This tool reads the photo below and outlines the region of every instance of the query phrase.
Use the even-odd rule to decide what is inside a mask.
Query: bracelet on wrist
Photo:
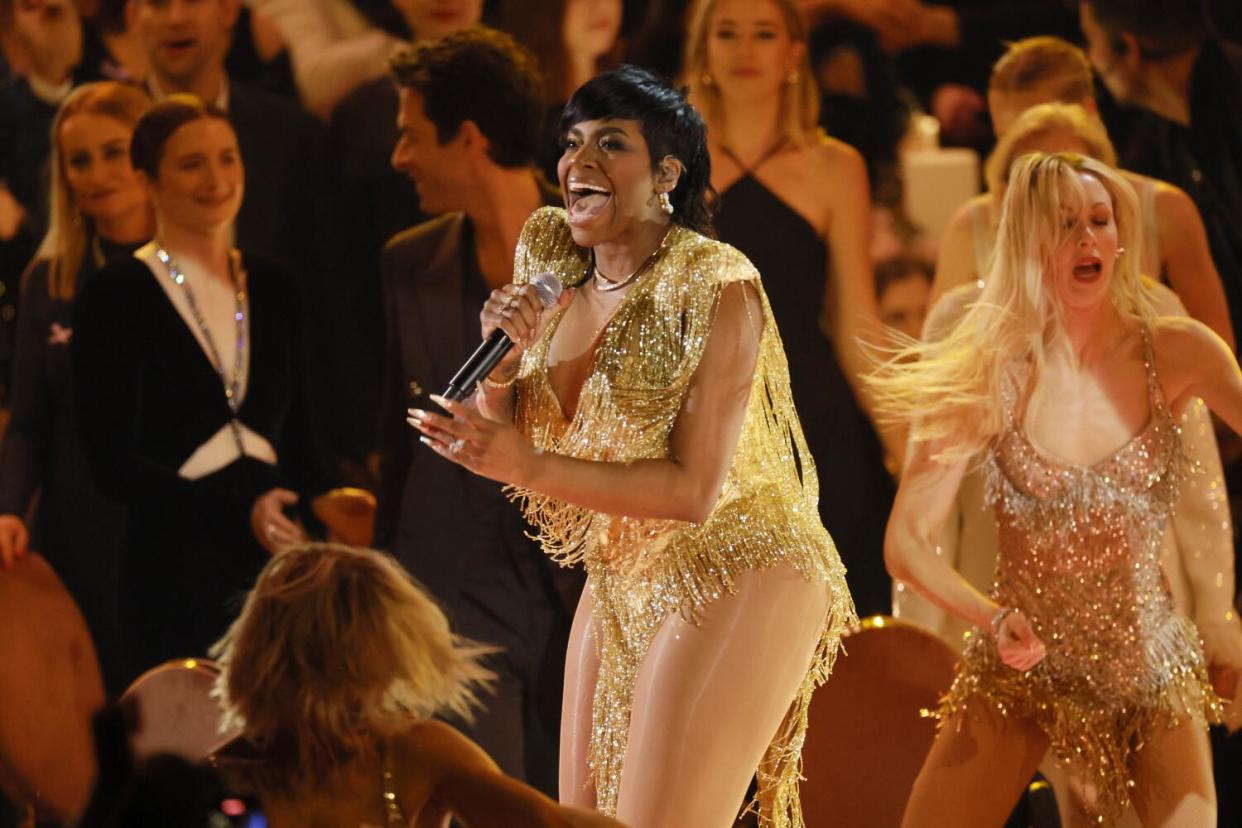
[[[493,381],[488,377],[484,377],[482,382],[485,387],[493,389],[508,389],[512,387],[518,378],[518,374],[516,371],[513,376],[507,380],[500,382]]]
[[[992,633],[994,637],[998,635],[1000,626],[1007,617],[1016,611],[1016,607],[1000,607],[993,615],[990,624]]]

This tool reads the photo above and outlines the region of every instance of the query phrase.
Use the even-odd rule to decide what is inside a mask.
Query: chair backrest
[[[352,487],[340,487],[317,496],[311,505],[314,513],[328,529],[333,540],[355,547],[370,547],[374,537],[374,526],[377,503],[375,496],[366,490]]]
[[[97,657],[85,622],[74,601],[48,563],[35,553],[19,560],[11,570],[0,572],[0,790],[17,805],[37,804],[39,810],[69,822],[80,816],[89,799],[96,769],[91,723],[92,716],[103,706],[105,695]]]
[[[800,790],[807,827],[897,828],[915,780],[935,736],[935,720],[923,714],[936,708],[938,699],[951,685],[957,659],[952,649],[937,637],[913,625],[883,616],[868,618],[844,639],[845,653],[838,658],[829,681],[814,694],[810,709],[810,726],[803,752],[805,781]]]
[[[130,736],[131,749],[138,761],[157,753],[172,753],[194,762],[203,761],[215,750],[238,734],[238,730],[220,731],[221,709],[211,693],[220,669],[210,660],[192,658],[167,662],[144,673],[123,694],[122,701],[131,701],[137,706],[138,727]]]

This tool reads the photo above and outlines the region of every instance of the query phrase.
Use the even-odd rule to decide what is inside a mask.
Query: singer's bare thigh
[[[736,594],[723,596],[703,609],[696,624],[675,613],[668,617],[654,639],[641,667],[633,700],[628,746],[622,770],[616,818],[625,824],[647,828],[730,828],[743,801],[747,786],[807,674],[817,646],[830,599],[827,584],[806,579],[789,567],[780,566],[739,576]]]
[[[594,808],[596,803],[596,789],[590,775],[588,760],[592,723],[593,702],[600,666],[593,626],[593,582],[588,579],[582,593],[573,621],[567,650],[563,696],[559,767],[559,796],[562,803],[581,807]]]

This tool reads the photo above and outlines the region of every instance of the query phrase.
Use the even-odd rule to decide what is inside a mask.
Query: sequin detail
[[[986,458],[987,502],[997,507],[1000,552],[992,595],[1001,605],[1021,608],[1048,649],[1046,658],[1025,674],[1002,664],[992,634],[978,629],[965,650],[962,668],[938,711],[942,719],[965,712],[969,702],[982,700],[1003,714],[1031,718],[1048,736],[1058,762],[1079,766],[1098,792],[1092,814],[1100,823],[1116,821],[1129,803],[1132,757],[1154,728],[1175,725],[1186,718],[1199,727],[1221,720],[1222,708],[1208,678],[1196,628],[1176,611],[1159,560],[1162,539],[1182,481],[1189,470],[1177,428],[1154,373],[1149,332],[1142,331],[1149,388],[1150,422],[1137,436],[1109,457],[1091,466],[1072,465],[1049,457],[1032,443],[1014,412],[1017,406],[1016,382],[1005,387],[1007,425]]]
[[[722,285],[747,280],[757,288],[763,308],[763,329],[752,388],[735,457],[716,506],[703,524],[621,517],[593,511],[522,489],[508,490],[534,525],[545,552],[564,565],[584,564],[594,583],[594,627],[602,665],[594,699],[590,762],[601,812],[615,814],[635,682],[646,651],[665,618],[674,611],[691,620],[710,602],[734,590],[742,573],[783,564],[829,587],[831,598],[820,628],[818,649],[780,732],[773,739],[758,770],[761,817],[762,828],[800,828],[804,825],[797,789],[811,693],[827,679],[844,631],[857,620],[836,549],[817,516],[818,481],[793,405],[784,350],[756,269],[737,250],[676,225],[671,227],[650,270],[634,283],[599,339],[593,371],[584,384],[574,418],[566,420],[545,373],[548,350],[559,316],[524,356],[517,381],[515,423],[541,449],[587,460],[620,461],[667,457],[669,436],[708,338]],[[549,270],[568,284],[579,282],[590,263],[585,252],[572,243],[563,209],[545,207],[529,219],[517,247],[515,283]]]

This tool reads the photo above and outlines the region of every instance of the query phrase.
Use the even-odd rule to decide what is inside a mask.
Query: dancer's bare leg
[[[592,621],[593,593],[592,582],[588,580],[583,590],[573,621],[567,650],[560,741],[559,776],[559,798],[562,803],[579,807],[594,808],[596,804],[596,790],[590,775],[588,760],[592,723],[593,700],[600,667]]]
[[[1000,828],[1018,801],[1048,748],[1048,739],[1032,721],[1004,716],[982,703],[976,703],[962,713],[943,722],[921,771],[915,782],[901,828],[942,828],[946,826],[971,826],[975,828]]]
[[[697,624],[687,622],[676,612],[668,617],[655,637],[640,670],[633,701],[628,745],[620,782],[617,817],[622,823],[645,828],[729,828],[738,813],[750,780],[805,677],[815,652],[829,597],[827,585],[805,579],[786,566],[740,575],[737,594],[722,596],[703,610]]]
[[[1090,813],[1097,800],[1097,792],[1086,780],[1085,772],[1081,766],[1060,767],[1049,752],[1039,769],[1051,785],[1055,793],[1057,806],[1062,828],[1099,828],[1098,819]],[[1127,808],[1111,828],[1141,828],[1137,814],[1132,807]]]
[[[1181,724],[1173,728],[1156,727],[1134,759],[1134,775],[1135,785],[1132,798],[1144,828],[1214,828],[1217,823],[1217,806],[1208,736],[1201,728],[1184,719]]]

